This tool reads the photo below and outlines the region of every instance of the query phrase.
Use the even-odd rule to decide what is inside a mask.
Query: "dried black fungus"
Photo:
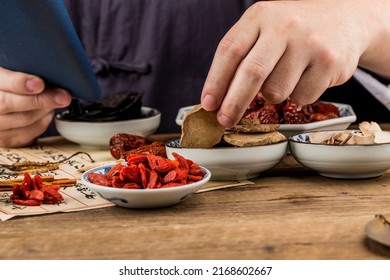
[[[138,92],[122,91],[111,96],[105,97],[93,102],[86,101],[77,99],[73,99],[69,107],[61,115],[61,119],[68,120],[77,121],[100,122],[115,121],[135,119],[148,117],[141,112],[143,92]]]

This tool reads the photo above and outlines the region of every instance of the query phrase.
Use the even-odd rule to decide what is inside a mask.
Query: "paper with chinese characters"
[[[47,204],[43,204],[40,206],[26,206],[13,204],[9,197],[12,191],[0,191],[0,219],[3,221],[19,215],[32,215],[45,214],[59,212],[65,212],[78,211],[111,206],[114,204],[103,199],[78,182],[74,187],[64,187],[60,191],[65,200],[62,203],[53,205]],[[42,162],[55,162],[69,157],[76,152],[82,151],[88,153],[96,162],[109,161],[113,161],[108,149],[98,150],[80,146],[66,141],[58,137],[51,137],[39,141],[37,145],[25,148],[13,149],[0,148],[0,164],[10,164],[27,160]],[[90,159],[85,153],[75,156],[61,164],[59,169],[44,173],[40,173],[41,176],[53,176],[56,178],[62,178],[79,179],[82,173],[77,170],[93,164]],[[0,167],[0,180],[14,180],[23,175],[19,175],[11,174],[6,168]]]
[[[91,167],[95,164],[104,163],[115,162],[108,149],[95,149],[86,147],[71,143],[60,137],[51,137],[49,138],[40,139],[37,145],[25,148],[13,149],[0,148],[0,180],[14,180],[23,176],[23,174],[16,175],[2,166],[28,160],[40,162],[54,162],[69,158],[72,155],[77,152],[84,152],[73,157],[63,162],[57,170],[39,174],[42,176],[54,176],[54,178],[59,178],[80,179],[82,174],[81,170]],[[60,212],[67,212],[87,210],[97,208],[113,206],[114,204],[105,200],[95,193],[90,190],[78,181],[75,186],[62,188],[60,191],[65,201],[55,205],[45,204],[38,206],[26,206],[13,204],[9,197],[13,191],[0,191],[0,220],[4,221],[16,216],[21,216],[45,214]],[[234,187],[254,183],[247,180],[241,181],[210,181],[201,189],[197,192],[204,192],[223,188]],[[88,155],[96,162],[92,163]]]

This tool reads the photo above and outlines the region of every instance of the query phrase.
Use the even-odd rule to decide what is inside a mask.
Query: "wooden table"
[[[300,259],[304,260],[315,259],[390,259],[390,249],[366,238],[364,232],[364,226],[378,214],[390,214],[390,170],[381,177],[362,180],[344,180],[325,178],[300,166],[291,156],[287,155],[283,161],[276,167],[253,180],[255,184],[196,194],[184,202],[173,207],[150,210],[134,210],[117,207],[111,207],[87,211],[15,218],[0,223],[0,259],[186,259]]]

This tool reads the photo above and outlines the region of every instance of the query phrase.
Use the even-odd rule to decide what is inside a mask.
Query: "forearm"
[[[363,52],[359,60],[359,66],[369,70],[385,78],[390,78],[390,18],[389,20],[390,12],[390,0],[348,0],[356,10],[355,15],[361,18],[361,22],[367,41],[366,47]]]
[[[299,0],[302,1],[317,1],[330,7],[336,7],[344,13],[344,18],[341,24],[351,24],[351,28],[358,26],[360,35],[354,38],[357,40],[355,43],[361,51],[361,55],[359,61],[359,66],[386,78],[390,78],[390,0],[310,0]]]

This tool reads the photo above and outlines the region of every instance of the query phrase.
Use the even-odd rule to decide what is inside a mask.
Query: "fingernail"
[[[206,95],[202,100],[202,105],[204,109],[208,110],[213,111],[217,109],[217,101],[215,97],[211,95]]]
[[[70,97],[68,93],[65,90],[61,89],[57,89],[55,93],[54,100],[58,105],[62,106],[66,106],[68,105],[70,101]]]
[[[32,92],[38,92],[42,90],[42,81],[39,79],[34,77],[34,78],[29,79],[27,80],[25,85],[28,90]]]
[[[217,116],[218,120],[218,121],[222,126],[227,127],[231,127],[235,124],[234,123],[231,118],[228,117],[222,114]]]

